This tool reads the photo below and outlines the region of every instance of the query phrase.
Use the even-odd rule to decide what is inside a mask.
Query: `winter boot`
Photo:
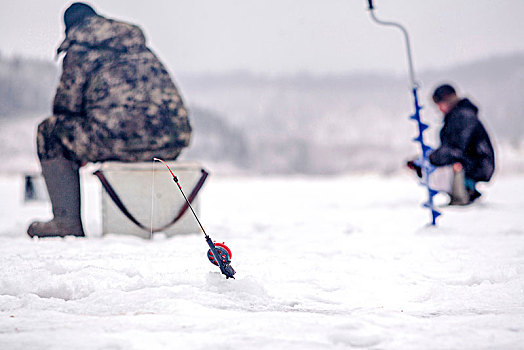
[[[449,205],[466,205],[470,203],[470,197],[466,189],[465,184],[465,174],[463,170],[461,170],[454,173],[452,188],[452,191],[450,195],[451,199]]]
[[[470,202],[472,202],[479,198],[482,194],[476,189],[476,183],[474,180],[466,178],[465,185],[466,189],[468,193]]]
[[[51,221],[45,222],[33,222],[29,227],[27,232],[30,237],[63,237],[69,235],[80,237],[85,237],[82,225],[80,207],[81,203],[79,174],[78,165],[71,161],[63,158],[44,160],[41,161],[42,174],[45,180],[51,202],[54,217]]]
[[[475,189],[468,189],[469,199],[470,197],[470,202],[472,202],[476,200],[477,199],[483,195],[477,190]]]

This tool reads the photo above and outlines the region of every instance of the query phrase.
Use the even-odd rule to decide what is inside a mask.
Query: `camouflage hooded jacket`
[[[155,55],[146,47],[144,35],[139,27],[96,15],[86,19],[83,23],[71,29],[56,53],[66,52],[63,62],[62,74],[54,100],[53,111],[54,115],[63,115],[72,120],[77,120],[83,124],[83,131],[96,140],[94,144],[110,146],[116,154],[130,154],[127,160],[139,160],[141,152],[149,153],[158,150],[164,151],[171,149],[178,152],[189,144],[191,130],[186,109],[176,88],[167,71]]]

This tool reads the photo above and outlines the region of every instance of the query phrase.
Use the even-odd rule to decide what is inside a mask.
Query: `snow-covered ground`
[[[236,280],[226,280],[206,258],[206,245],[201,233],[168,239],[159,234],[152,241],[122,236],[100,236],[99,188],[92,177],[84,173],[84,217],[89,237],[85,239],[63,239],[29,240],[24,231],[31,219],[50,215],[46,203],[24,204],[22,200],[22,178],[13,174],[0,176],[1,211],[0,242],[0,349],[274,349],[523,349],[524,335],[524,176],[498,176],[481,201],[470,208],[445,208],[437,228],[425,226],[429,214],[418,206],[425,196],[408,175],[389,177],[358,175],[324,178],[268,178],[212,177],[203,193],[202,220],[212,238],[226,242],[232,249]]]

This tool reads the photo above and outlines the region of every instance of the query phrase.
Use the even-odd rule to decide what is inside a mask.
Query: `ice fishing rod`
[[[430,209],[431,217],[431,224],[436,226],[436,219],[442,214],[435,209],[433,198],[439,192],[430,187],[429,180],[431,174],[436,168],[430,163],[429,158],[432,148],[427,145],[424,140],[424,131],[428,129],[429,125],[422,122],[420,114],[422,107],[419,103],[418,94],[418,90],[419,86],[416,80],[413,64],[410,39],[406,28],[397,22],[383,21],[377,18],[374,12],[373,0],[368,0],[369,10],[372,19],[379,25],[392,26],[400,29],[404,36],[408,61],[409,74],[413,98],[415,113],[408,118],[417,122],[418,131],[418,135],[412,140],[420,145],[421,152],[421,156],[415,163],[421,167],[422,171],[422,175],[421,184],[426,187],[428,194],[428,200],[422,205],[426,208]]]
[[[236,273],[232,266],[230,265],[231,261],[232,253],[230,249],[223,243],[214,243],[206,232],[204,228],[186,196],[181,186],[177,177],[170,168],[166,162],[159,158],[154,157],[153,160],[162,162],[168,169],[171,174],[174,181],[177,185],[191,211],[205,236],[206,241],[209,247],[207,255],[209,260],[220,268],[221,272],[226,276],[226,279],[233,278],[234,280],[234,274]]]

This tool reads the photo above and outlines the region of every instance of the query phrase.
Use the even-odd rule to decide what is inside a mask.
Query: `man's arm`
[[[57,115],[60,114],[72,116],[75,115],[84,115],[84,88],[87,77],[87,65],[86,54],[73,52],[71,53],[67,53],[63,61],[61,78],[55,95],[53,106],[53,114]]]
[[[478,120],[476,116],[472,111],[466,110],[461,113],[461,115],[450,118],[444,134],[441,140],[441,146],[429,155],[430,162],[434,165],[439,166],[449,165],[457,162],[464,163],[466,149],[478,124]]]

